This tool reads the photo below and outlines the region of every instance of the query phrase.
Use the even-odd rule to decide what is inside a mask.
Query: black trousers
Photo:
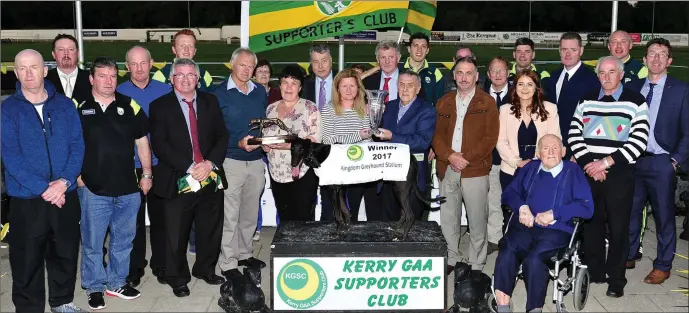
[[[594,202],[594,213],[592,218],[582,225],[584,263],[587,265],[593,281],[605,281],[608,274],[607,281],[610,289],[614,291],[622,291],[627,284],[625,264],[629,250],[629,223],[634,195],[635,179],[635,166],[627,164],[615,165],[609,169],[606,180],[598,183],[588,176]],[[609,235],[609,245],[606,261],[605,247],[606,223]]]
[[[11,230],[8,234],[10,264],[12,272],[12,299],[17,312],[44,312],[45,300],[45,283],[44,268],[47,269],[49,294],[48,302],[51,307],[56,307],[73,301],[77,270],[80,236],[80,229],[79,225],[81,214],[79,201],[76,190],[65,194],[67,203],[61,208],[52,205],[41,198],[31,199],[12,198],[9,216],[11,223]]]
[[[280,221],[315,221],[315,211],[318,183],[317,177],[312,169],[309,169],[304,176],[297,180],[287,183],[281,183],[274,181],[271,176],[271,187],[277,211]]]
[[[186,193],[171,199],[164,199],[165,212],[164,217],[166,234],[165,259],[165,278],[168,284],[173,287],[184,285],[190,282],[191,277],[187,260],[187,248],[192,222],[196,222],[196,260],[191,272],[196,276],[203,276],[214,274],[220,253],[224,215],[223,206],[223,190],[214,191],[216,186],[212,183],[195,193]]]
[[[137,216],[136,234],[133,243],[133,248],[130,257],[130,271],[129,277],[134,278],[139,278],[144,275],[144,269],[149,264],[146,259],[146,228],[145,221],[146,209],[148,206],[148,210],[150,225],[150,230],[151,252],[150,267],[154,274],[158,274],[163,272],[165,267],[164,256],[165,258],[165,229],[163,216],[164,212],[162,199],[157,196],[150,190],[146,196],[140,191],[142,201]],[[143,171],[141,168],[136,169],[137,177],[140,181]]]

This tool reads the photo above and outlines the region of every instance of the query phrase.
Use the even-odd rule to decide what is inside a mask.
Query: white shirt
[[[256,85],[250,79],[248,82],[247,92],[245,93],[239,88],[237,86],[231,76],[228,80],[227,87],[227,89],[228,91],[234,88],[236,88],[239,92],[244,94],[247,95],[253,91],[256,87]]]
[[[60,68],[57,68],[57,72],[61,82],[64,92],[65,90],[65,94],[68,98],[72,98],[72,94],[74,89],[78,73],[78,69],[76,67],[71,74],[67,74],[60,70]],[[68,79],[70,84],[71,88],[68,92],[67,84],[67,80]],[[69,77],[67,78],[66,80],[65,76]]]
[[[394,100],[398,98],[398,85],[397,87],[398,81],[399,69],[397,69],[389,76],[385,73],[381,71],[381,75],[379,87],[379,90],[383,90],[385,84],[385,80],[386,76],[391,78],[388,83],[388,94],[389,96],[388,101],[390,101]]]
[[[508,84],[505,84],[501,90],[496,90],[494,89],[492,83],[489,90],[490,91],[490,95],[496,100],[496,102],[500,101],[498,100],[495,93],[497,92],[501,92],[500,95],[501,99],[500,100],[504,99],[507,95],[508,89]]]
[[[34,104],[34,108],[36,109],[39,116],[42,122],[43,120],[44,122],[43,118],[43,114],[42,109],[45,103],[46,102],[43,102],[39,104]]]
[[[333,78],[332,71],[331,71],[325,80],[325,86],[324,84],[325,94],[325,101],[324,105],[330,102],[331,101],[332,93]],[[316,75],[315,86],[315,102],[317,106],[320,95],[320,85],[322,80],[323,82],[323,79],[317,76]]]
[[[565,67],[560,76],[556,84],[556,98],[558,102],[559,100],[560,92],[562,84],[564,80],[565,74],[568,73],[569,75],[569,79],[570,81],[577,70],[578,70],[582,63],[580,60],[576,65],[569,70],[568,71]]]
[[[453,134],[451,147],[453,151],[458,152],[462,151],[463,120],[464,120],[468,107],[475,94],[475,88],[463,99],[461,99],[459,91],[457,91],[456,100],[456,104],[457,116],[455,128]]]

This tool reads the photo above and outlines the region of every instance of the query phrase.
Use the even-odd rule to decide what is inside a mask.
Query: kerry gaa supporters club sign
[[[303,258],[277,258],[273,259],[275,277],[273,283],[274,310],[369,310],[373,311],[388,310],[428,310],[444,308],[445,278],[444,272],[445,268],[444,257],[393,257],[389,258],[379,257],[325,257]]]

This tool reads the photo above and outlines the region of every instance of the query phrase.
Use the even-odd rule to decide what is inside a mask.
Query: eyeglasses
[[[502,74],[506,74],[507,72],[507,70],[505,69],[492,69],[494,70],[490,70],[489,72],[494,75]]]
[[[185,79],[194,80],[199,76],[193,73],[186,74],[178,73],[179,74],[175,74],[174,77],[179,80]]]
[[[651,58],[655,58],[657,56],[661,59],[666,59],[670,56],[668,54],[664,52],[659,52],[651,51],[647,53],[647,56]]]

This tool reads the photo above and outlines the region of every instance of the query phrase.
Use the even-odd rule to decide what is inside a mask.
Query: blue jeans
[[[123,286],[129,272],[130,256],[136,231],[136,219],[141,200],[139,193],[134,193],[116,197],[101,196],[94,194],[86,187],[79,187],[78,194],[81,206],[81,222],[80,226],[82,239],[82,251],[81,274],[82,288],[86,289],[87,294],[95,292],[104,292],[106,284],[109,290],[113,290]],[[109,264],[106,270],[103,266],[103,243],[108,227],[110,227]]]

